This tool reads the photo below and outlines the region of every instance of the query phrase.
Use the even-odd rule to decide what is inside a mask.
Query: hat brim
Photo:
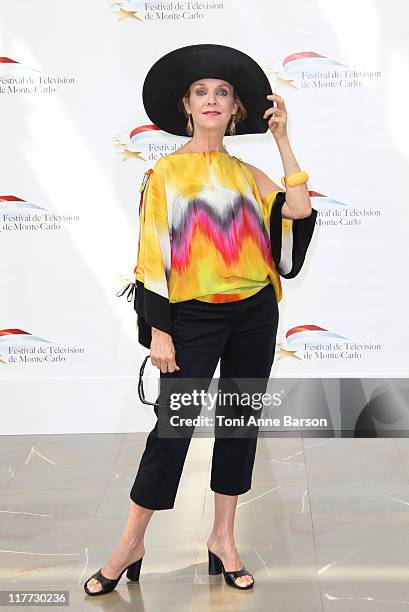
[[[224,80],[233,85],[247,112],[246,119],[236,124],[236,134],[266,133],[269,124],[262,114],[273,104],[265,97],[272,92],[268,78],[258,63],[245,53],[231,47],[215,44],[198,44],[178,48],[161,57],[149,70],[144,81],[142,95],[145,110],[152,123],[162,130],[178,136],[187,136],[186,127],[186,117],[180,109],[178,103],[191,83],[202,78],[215,78]]]

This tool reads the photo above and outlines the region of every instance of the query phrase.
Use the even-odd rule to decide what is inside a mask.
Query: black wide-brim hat
[[[191,83],[203,78],[215,78],[227,81],[234,87],[247,112],[247,117],[236,125],[236,134],[266,133],[269,123],[263,116],[265,110],[273,105],[272,101],[267,99],[267,95],[272,93],[269,81],[265,73],[258,63],[248,55],[232,47],[216,44],[197,44],[178,48],[162,56],[149,70],[144,81],[142,95],[144,107],[149,118],[158,128],[174,135],[187,136],[185,116],[178,106],[178,102],[183,96]]]

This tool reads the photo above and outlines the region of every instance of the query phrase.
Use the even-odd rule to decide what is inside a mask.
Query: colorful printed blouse
[[[280,275],[290,278],[297,274],[302,265],[315,223],[316,211],[307,218],[298,220],[284,219],[281,215],[281,208],[285,200],[285,191],[274,191],[262,197],[250,171],[240,159],[225,152],[210,151],[172,154],[160,158],[153,167],[145,172],[140,191],[138,255],[135,270],[135,309],[138,315],[138,339],[143,346],[150,348],[152,326],[171,334],[171,303],[193,299],[215,303],[235,301],[249,297],[271,282],[279,302],[282,297]]]

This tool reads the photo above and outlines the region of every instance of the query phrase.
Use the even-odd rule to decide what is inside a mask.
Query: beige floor
[[[225,585],[220,576],[210,577],[207,572],[206,539],[212,525],[213,494],[208,487],[213,439],[193,437],[174,509],[155,513],[147,532],[140,584],[129,583],[124,576],[115,591],[103,597],[87,597],[82,586],[85,579],[102,566],[120,537],[128,511],[130,490],[147,436],[143,434],[100,434],[16,436],[0,436],[0,590],[67,589],[70,594],[70,611],[92,610],[165,612],[238,611],[311,612],[400,611],[409,609],[409,441],[405,439],[259,438],[252,491],[239,497],[236,522],[236,541],[242,560],[255,576],[255,588],[241,593]]]

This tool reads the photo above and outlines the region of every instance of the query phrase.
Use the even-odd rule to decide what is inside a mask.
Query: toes
[[[92,579],[88,581],[87,585],[88,589],[92,592],[96,592],[100,590],[101,590],[101,586],[100,582],[93,578]]]
[[[238,586],[242,586],[243,587],[253,583],[253,580],[251,576],[239,576],[235,581]]]

